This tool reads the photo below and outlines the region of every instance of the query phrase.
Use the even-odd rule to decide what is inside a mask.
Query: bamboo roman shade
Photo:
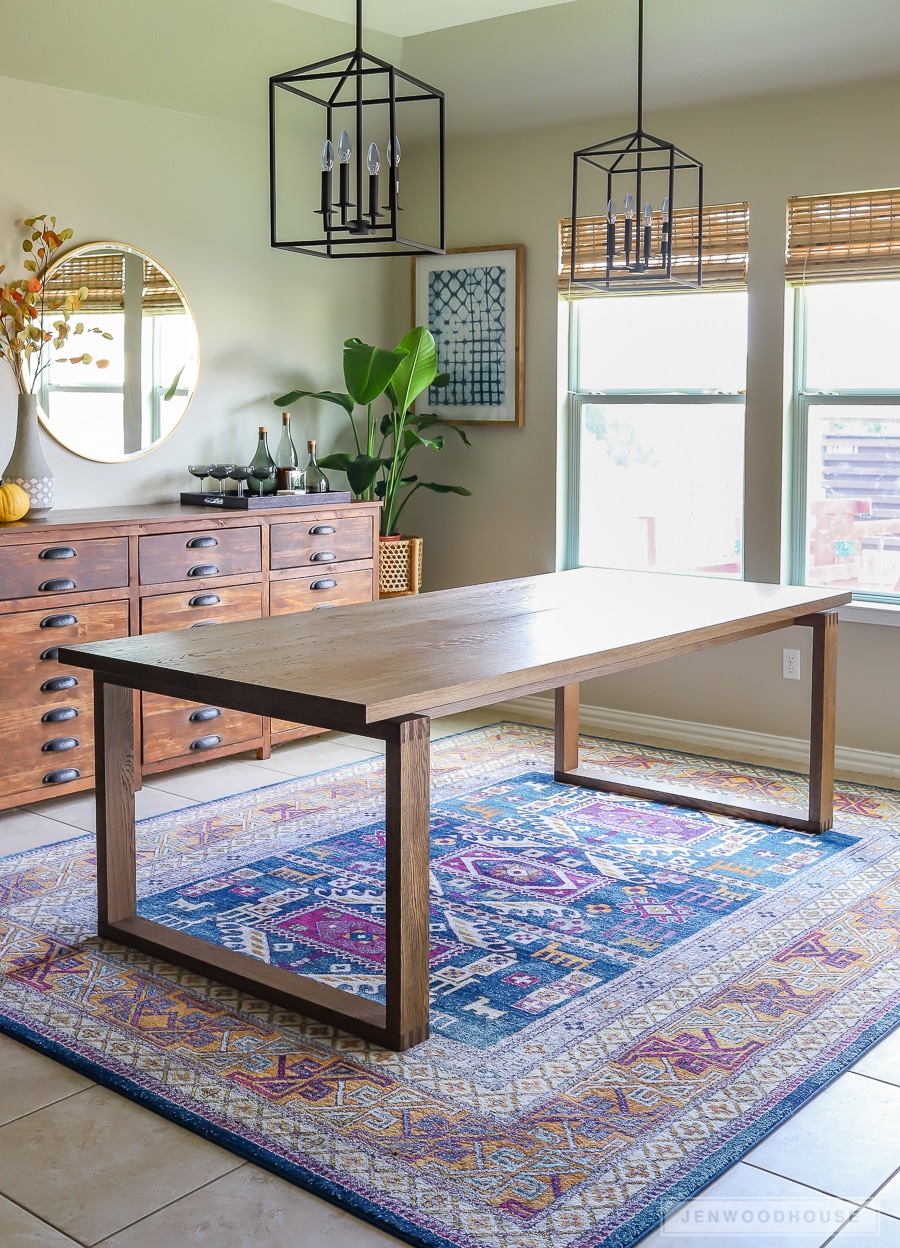
[[[81,310],[87,314],[122,313],[124,309],[124,263],[122,254],[114,252],[96,252],[92,254],[76,255],[64,261],[45,281],[46,298],[51,302],[60,301],[86,287],[88,293]],[[166,274],[156,265],[145,258],[143,264],[142,308],[146,314],[179,313],[183,311],[181,295]]]
[[[710,205],[703,208],[703,236],[702,283],[705,290],[746,290],[749,250],[749,203],[726,205]],[[604,277],[605,268],[607,219],[603,217],[578,218],[577,260],[576,277]],[[698,215],[695,209],[675,209],[673,216],[672,275],[684,275],[685,281],[696,280]],[[590,297],[597,293],[589,289],[570,287],[572,224],[570,219],[560,220],[559,290],[572,298]],[[620,214],[616,222],[617,248],[624,249],[624,217]],[[655,254],[660,250],[660,219],[657,213],[652,241]],[[667,293],[658,288],[648,293]],[[679,293],[677,285],[671,293]]]
[[[823,196],[790,198],[788,202],[788,237],[786,263],[787,281],[797,284],[808,282],[831,282],[864,278],[900,278],[900,189]]]

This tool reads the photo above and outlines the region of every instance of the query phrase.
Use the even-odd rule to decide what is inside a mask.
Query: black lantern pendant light
[[[676,285],[696,289],[702,282],[703,226],[703,165],[673,144],[647,133],[643,127],[643,68],[644,0],[638,0],[639,12],[636,131],[578,151],[574,155],[572,230],[570,254],[570,285],[600,290],[642,290]],[[693,210],[678,217],[678,207]]]
[[[445,95],[362,49],[363,0],[356,0],[356,48],[351,52],[270,78],[269,104],[271,244],[275,248],[328,257],[439,254],[445,251]],[[415,204],[411,212],[403,201],[401,182],[415,185]],[[409,234],[421,230],[429,241],[415,241]],[[401,179],[403,144],[413,156],[405,160]]]

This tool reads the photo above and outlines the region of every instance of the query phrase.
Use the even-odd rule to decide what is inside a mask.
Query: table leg
[[[692,786],[636,783],[615,771],[593,767],[588,771],[578,766],[578,686],[568,686],[556,689],[555,752],[555,779],[559,782],[694,809],[704,810],[812,833],[826,832],[833,824],[833,801],[837,632],[837,611],[825,611],[798,618],[792,623],[813,628],[814,641],[812,671],[809,800],[807,810],[744,796],[732,801]]]
[[[555,772],[558,777],[563,773],[575,770],[579,764],[579,716],[580,686],[575,684],[557,688],[555,692]]]
[[[135,815],[134,694],[132,689],[108,683],[100,676],[94,678],[96,765],[98,924],[100,934],[109,935],[108,926],[136,915]]]
[[[813,649],[811,703],[809,818],[819,832],[826,830],[833,825],[833,802],[836,701],[837,629],[838,617],[836,612],[823,612],[808,617],[805,621],[813,629]]]
[[[424,716],[398,721],[396,736],[388,737],[386,750],[386,1045],[402,1051],[429,1037],[429,924],[430,720]]]

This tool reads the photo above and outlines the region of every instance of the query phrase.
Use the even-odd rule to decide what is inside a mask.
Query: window
[[[849,588],[862,599],[900,601],[900,351],[900,190],[789,200],[788,279],[795,282],[795,355],[793,535],[794,579],[800,583]]]
[[[706,292],[580,299],[571,305],[572,395],[570,435],[569,565],[587,565],[737,577],[742,575],[744,427],[747,333],[747,297],[744,291]]]

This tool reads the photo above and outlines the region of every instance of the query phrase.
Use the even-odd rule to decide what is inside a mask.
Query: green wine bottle
[[[309,440],[307,444],[309,455],[308,462],[302,477],[302,489],[307,493],[329,492],[330,488],[328,480],[316,462],[316,440]]]
[[[266,427],[259,427],[259,438],[257,450],[253,458],[250,462],[251,476],[248,482],[250,493],[256,495],[267,495],[276,492],[276,466],[268,447]]]

